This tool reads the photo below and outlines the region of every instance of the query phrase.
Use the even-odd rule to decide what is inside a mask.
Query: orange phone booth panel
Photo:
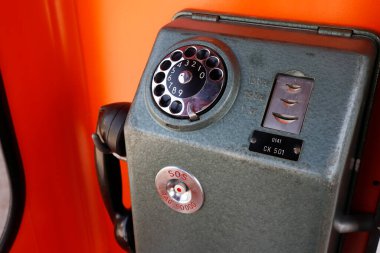
[[[114,238],[114,229],[102,200],[94,163],[94,148],[91,137],[97,123],[98,108],[105,104],[122,101],[132,102],[159,29],[171,21],[174,15],[184,9],[190,9],[265,19],[357,28],[371,31],[380,35],[380,2],[373,0],[325,0],[317,1],[305,0],[231,1],[221,0],[171,1],[167,0],[157,1],[85,0],[45,0],[41,1],[13,0],[0,2],[0,70],[10,116],[7,120],[11,121],[23,170],[25,185],[24,205],[21,222],[10,248],[11,253],[78,252],[124,252]],[[378,169],[380,162],[380,135],[379,131],[380,123],[377,116],[380,112],[380,94],[377,90],[352,204],[352,211],[375,214],[380,192],[380,173]],[[365,252],[369,236],[369,232],[359,232],[346,235],[342,252],[353,253]],[[122,171],[123,185],[123,199],[125,206],[130,206],[128,176],[125,164]]]

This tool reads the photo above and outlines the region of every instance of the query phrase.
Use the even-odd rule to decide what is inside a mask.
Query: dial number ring
[[[211,108],[222,94],[224,90],[227,79],[225,65],[222,58],[213,50],[205,46],[199,45],[184,46],[174,50],[163,59],[158,65],[154,73],[151,84],[152,96],[157,106],[163,111],[173,117],[193,120],[199,118],[199,115]],[[167,101],[169,95],[171,103],[163,103],[163,99]],[[216,63],[211,65],[206,63],[211,61]],[[218,72],[218,75],[213,74]]]
[[[206,70],[204,66],[200,62],[196,60],[188,60],[182,60],[172,67],[168,74],[166,81],[166,86],[170,93],[174,96],[178,98],[185,98],[193,96],[201,90],[205,83],[206,79]]]

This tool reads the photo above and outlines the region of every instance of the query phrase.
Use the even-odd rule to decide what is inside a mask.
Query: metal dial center
[[[193,76],[191,72],[187,70],[185,70],[181,72],[178,77],[178,81],[182,84],[184,84],[189,83],[192,79]]]

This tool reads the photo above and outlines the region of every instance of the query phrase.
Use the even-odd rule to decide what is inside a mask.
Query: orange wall
[[[360,27],[380,32],[380,3],[376,0],[267,0],[237,1],[219,0],[144,1],[112,0],[18,0],[4,1],[0,1],[0,64],[25,170],[27,195],[24,219],[12,252],[121,252],[113,239],[112,227],[101,201],[96,179],[90,135],[95,127],[98,109],[102,104],[119,101],[131,101],[133,97],[156,35],[160,27],[169,22],[175,13],[185,8],[191,8],[267,18]],[[380,134],[374,131],[380,124],[374,119],[371,124],[370,138],[362,171],[366,171],[369,176],[380,162],[379,151]],[[372,211],[380,191],[369,184],[374,177],[362,176],[362,190],[356,202],[357,209]],[[356,253],[366,240],[354,243],[357,248],[349,247]],[[364,200],[361,196],[372,196],[371,200]],[[379,112],[380,105],[378,101],[374,109]]]

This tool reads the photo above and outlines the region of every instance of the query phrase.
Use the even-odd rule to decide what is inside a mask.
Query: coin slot
[[[281,98],[281,101],[283,101],[286,107],[287,106],[293,106],[299,102],[297,100],[287,99]]]
[[[165,78],[165,73],[163,72],[158,72],[154,77],[154,82],[157,83],[161,83]]]
[[[292,92],[296,92],[300,91],[301,87],[301,85],[291,83],[287,83],[289,84],[286,84],[288,88],[289,91]]]
[[[282,123],[283,124],[288,124],[293,122],[299,119],[297,118],[299,117],[295,116],[289,115],[277,113],[273,112],[272,114],[278,122]]]
[[[171,60],[176,61],[180,60],[182,57],[182,52],[180,51],[175,51],[171,56],[171,58],[170,56]]]

